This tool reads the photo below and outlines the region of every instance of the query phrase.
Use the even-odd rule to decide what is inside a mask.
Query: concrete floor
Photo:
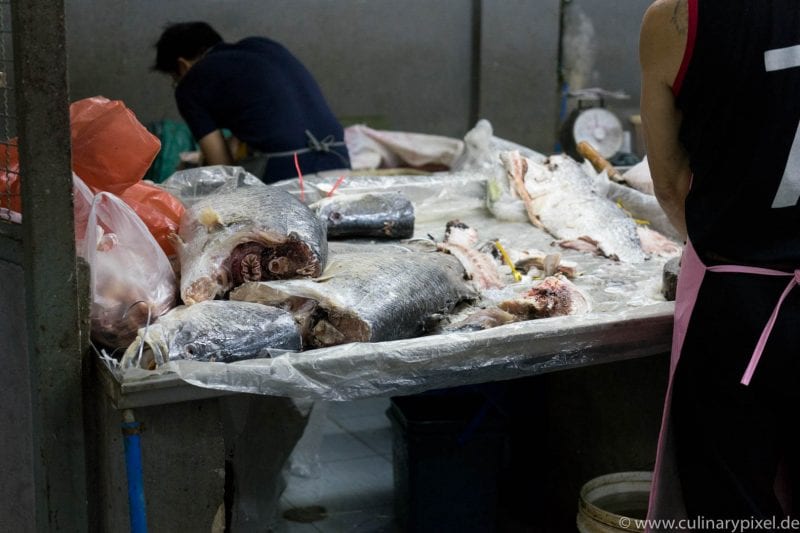
[[[333,402],[322,404],[321,415],[311,421],[305,437],[299,444],[292,459],[292,472],[286,474],[287,486],[282,498],[281,513],[290,517],[293,509],[303,509],[321,505],[326,510],[324,518],[306,524],[282,518],[277,528],[277,533],[393,533],[400,530],[394,525],[393,510],[392,436],[390,422],[385,413],[390,404],[388,397],[348,402]]]

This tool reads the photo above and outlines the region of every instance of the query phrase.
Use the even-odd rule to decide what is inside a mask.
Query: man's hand
[[[233,165],[233,160],[228,145],[223,136],[221,130],[216,130],[201,138],[198,143],[203,154],[204,162],[205,165]]]

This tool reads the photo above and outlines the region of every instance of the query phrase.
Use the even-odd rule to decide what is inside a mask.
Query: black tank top
[[[679,137],[689,155],[693,179],[686,205],[688,235],[700,256],[708,264],[731,263],[800,268],[800,88],[800,0],[689,0],[689,37],[683,66],[674,87],[683,118]]]

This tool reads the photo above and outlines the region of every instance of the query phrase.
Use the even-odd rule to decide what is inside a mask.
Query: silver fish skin
[[[145,329],[140,329],[137,339],[129,347],[122,359],[123,368],[134,366],[152,369],[167,362],[184,359],[207,362],[232,362],[249,359],[269,357],[276,351],[301,351],[302,345],[299,329],[290,313],[277,308],[254,303],[217,300],[201,302],[191,306],[180,306],[159,318],[158,322]],[[138,360],[139,347],[144,344],[142,360]]]
[[[567,156],[554,154],[541,163],[520,155],[518,151],[509,151],[499,154],[512,183],[522,180],[530,200],[527,210],[532,222],[539,225],[556,238],[564,240],[576,240],[582,237],[587,237],[596,242],[600,252],[607,257],[617,259],[623,262],[637,263],[646,260],[646,255],[642,249],[634,220],[621,209],[605,197],[601,182],[587,175],[579,163]]]
[[[465,271],[457,259],[441,252],[403,251],[384,246],[379,248],[380,252],[347,252],[333,255],[323,275],[318,279],[301,279],[247,283],[231,292],[230,299],[251,301],[283,307],[292,312],[300,325],[306,347],[321,347],[354,342],[376,342],[415,337],[424,333],[426,324],[432,317],[451,311],[459,302],[476,298],[478,294],[465,279]]]
[[[266,186],[243,188],[202,198],[186,210],[181,220],[177,246],[181,267],[181,298],[188,305],[226,295],[228,291],[246,281],[318,276],[325,267],[327,256],[326,228],[313,211],[289,193],[273,187]]]
[[[371,192],[356,194],[341,194],[325,198],[309,206],[315,210],[326,225],[329,238],[360,238],[403,239],[413,237],[415,219],[413,203],[407,196],[399,192],[390,192],[376,193]]]

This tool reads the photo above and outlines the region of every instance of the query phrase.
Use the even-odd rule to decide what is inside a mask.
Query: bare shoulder
[[[686,35],[688,31],[688,0],[657,0],[650,5],[645,14],[645,20],[652,19],[652,22],[664,26],[670,26],[672,30],[681,35]]]
[[[689,22],[688,7],[688,0],[656,0],[646,11],[642,22],[640,36],[640,58],[643,69],[649,70],[654,69],[670,84],[680,68],[688,35]]]

